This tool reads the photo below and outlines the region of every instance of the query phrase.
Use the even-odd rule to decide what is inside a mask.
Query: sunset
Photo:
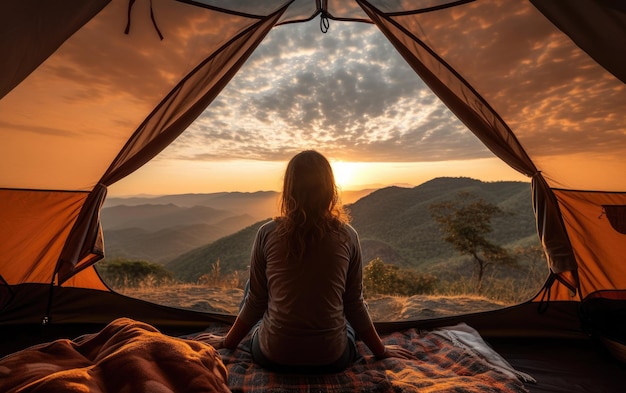
[[[110,187],[109,196],[156,195],[231,191],[251,192],[265,190],[280,190],[287,161],[230,160],[226,161],[197,161],[162,159],[156,159],[134,174]],[[329,156],[337,184],[341,190],[355,190],[379,188],[392,185],[412,187],[436,177],[446,176],[455,177],[470,177],[486,181],[512,180],[529,182],[526,177],[517,173],[497,158],[462,161],[420,162],[351,162],[335,160]]]
[[[283,26],[273,29],[236,76],[209,107],[178,139],[156,158],[133,174],[110,187],[108,195],[117,196],[237,191],[279,190],[287,160],[300,150],[317,149],[331,160],[340,189],[347,190],[378,188],[390,185],[416,186],[435,177],[454,176],[472,177],[486,181],[511,180],[529,181],[527,177],[517,172],[492,155],[424,84],[375,26],[359,23],[333,22],[329,31],[323,35],[317,22]]]
[[[352,163],[351,179],[342,186],[353,188],[399,184],[414,186],[437,176],[464,176],[484,180],[530,180],[498,159],[428,88],[384,35],[373,24],[332,21],[327,33],[321,33],[318,21],[273,27],[222,91],[216,97],[174,141],[145,165],[108,185],[108,195],[165,194],[278,189],[285,162],[301,149],[317,149],[332,161]],[[178,123],[166,104],[148,119],[145,115],[171,92],[176,80],[205,59],[207,49],[221,46],[222,35],[235,34],[248,23],[226,15],[223,26],[210,25],[211,11],[201,15],[194,7],[173,7],[169,12],[179,19],[163,19],[160,27],[169,34],[160,42],[149,19],[136,18],[132,38],[144,40],[141,52],[130,39],[91,45],[90,41],[124,28],[119,18],[127,12],[126,5],[115,1],[101,13],[106,22],[89,24],[0,101],[2,176],[0,186],[30,189],[88,190],[98,183],[128,139],[139,126],[162,131]],[[515,138],[546,177],[555,186],[577,189],[620,190],[626,183],[622,158],[626,152],[623,117],[613,114],[613,108],[623,106],[626,89],[541,18],[535,16],[528,4],[519,4],[516,13],[502,15],[497,7],[476,2],[450,12],[450,18],[420,18],[421,28],[433,32],[427,37],[432,47],[445,53],[450,66],[465,68],[461,75],[470,83],[479,85],[477,101],[486,100],[499,116],[480,111],[484,124],[498,123],[496,130],[515,129]],[[529,14],[534,19],[532,33],[525,41],[506,39]],[[490,19],[488,23],[474,23],[472,18],[462,18],[467,13]],[[185,93],[171,108],[186,109]],[[501,69],[504,61],[515,65],[515,72]],[[204,89],[211,89],[191,82],[183,89]],[[448,37],[453,27],[463,33],[456,39]],[[456,95],[467,95],[462,86],[453,86]]]

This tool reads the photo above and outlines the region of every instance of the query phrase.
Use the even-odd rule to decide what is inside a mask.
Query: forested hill
[[[538,242],[532,205],[530,184],[522,182],[483,182],[468,178],[437,178],[414,188],[389,187],[376,191],[349,207],[353,218],[352,223],[360,235],[366,259],[376,257],[372,253],[375,246],[382,250],[386,248],[397,254],[382,258],[386,262],[404,266],[418,267],[458,255],[450,245],[444,242],[438,227],[431,217],[429,208],[431,204],[455,199],[460,192],[468,192],[498,206],[508,214],[493,218],[493,231],[489,239],[505,247],[527,246]]]
[[[457,255],[450,245],[444,242],[436,224],[431,218],[429,208],[431,204],[454,199],[459,192],[469,192],[500,207],[507,215],[493,219],[493,232],[490,237],[492,241],[509,248],[538,244],[531,202],[531,191],[529,182],[484,182],[467,178],[437,178],[413,188],[391,187],[378,190],[347,206],[352,217],[352,224],[360,234],[365,262],[379,256],[387,263],[392,263],[402,267],[413,267],[425,271],[429,270],[429,266],[445,264],[447,260],[454,259]],[[226,273],[236,270],[245,270],[249,263],[249,257],[256,230],[266,220],[262,220],[241,231],[190,251],[166,263],[166,267],[183,280],[194,281],[202,274],[209,272],[212,264],[219,259],[222,272]]]
[[[162,264],[180,255],[219,239],[237,232],[265,218],[277,215],[279,193],[275,191],[259,191],[255,192],[227,192],[155,196],[115,197],[107,198],[101,213],[107,259],[136,259]],[[353,202],[373,191],[373,188],[342,192],[342,200]]]

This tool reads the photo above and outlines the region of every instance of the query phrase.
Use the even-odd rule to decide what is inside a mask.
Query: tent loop
[[[541,297],[538,303],[537,312],[541,314],[545,313],[548,309],[550,301],[551,288],[556,278],[553,272],[551,272],[546,281],[541,291]]]
[[[326,11],[322,10],[321,9],[320,16],[320,29],[323,34],[327,33],[329,29],[330,22],[329,21],[329,17]]]
[[[1,274],[0,275],[0,314],[4,308],[10,304],[14,300],[15,295],[11,287]],[[6,293],[2,294],[6,289]]]
[[[610,225],[613,229],[619,233],[626,235],[626,205],[615,205],[603,204],[601,213],[598,218],[599,219],[606,217]]]
[[[156,22],[153,9],[153,4],[152,0],[150,0],[149,4],[150,6],[150,14],[151,20],[156,31],[160,39],[161,40],[165,39],[164,38]],[[125,34],[128,35],[130,31],[131,19],[131,14],[132,8],[135,2],[135,0],[129,0],[127,15],[127,23],[126,27],[124,31]]]

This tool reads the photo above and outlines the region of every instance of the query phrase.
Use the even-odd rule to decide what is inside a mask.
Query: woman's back
[[[356,331],[376,356],[409,356],[404,350],[389,352],[380,339],[371,321],[362,296],[362,262],[357,232],[347,224],[347,217],[340,204],[331,166],[327,159],[318,152],[309,150],[299,153],[290,160],[285,173],[281,203],[281,217],[265,225],[258,231],[251,258],[249,290],[240,313],[223,341],[224,347],[233,348],[260,321],[258,329],[254,329],[252,340],[252,354],[255,361],[267,367],[300,366],[320,366],[317,370],[341,370],[357,358],[354,331]]]
[[[344,298],[353,306],[362,307],[361,290],[361,260],[356,232],[349,225],[344,225],[342,233],[333,232],[316,241],[301,260],[285,260],[286,240],[277,234],[277,222],[273,221],[264,225],[259,231],[252,256],[250,288],[260,288],[259,295],[252,289],[248,297],[249,303],[244,306],[242,313],[261,313],[266,307],[259,333],[260,347],[267,357],[278,363],[316,365],[327,364],[339,358],[346,345],[346,328],[344,311]],[[257,310],[246,310],[247,306]],[[359,309],[357,313],[366,311]]]

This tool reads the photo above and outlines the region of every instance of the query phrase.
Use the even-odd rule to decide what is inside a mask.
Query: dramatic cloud
[[[199,160],[244,159],[285,160],[296,151],[307,148],[318,149],[338,159],[358,161],[435,161],[453,159],[489,157],[490,153],[480,143],[447,109],[410,68],[377,28],[366,24],[333,22],[328,34],[322,34],[316,21],[311,23],[283,26],[273,30],[230,84],[207,110],[165,153],[164,157]]]

